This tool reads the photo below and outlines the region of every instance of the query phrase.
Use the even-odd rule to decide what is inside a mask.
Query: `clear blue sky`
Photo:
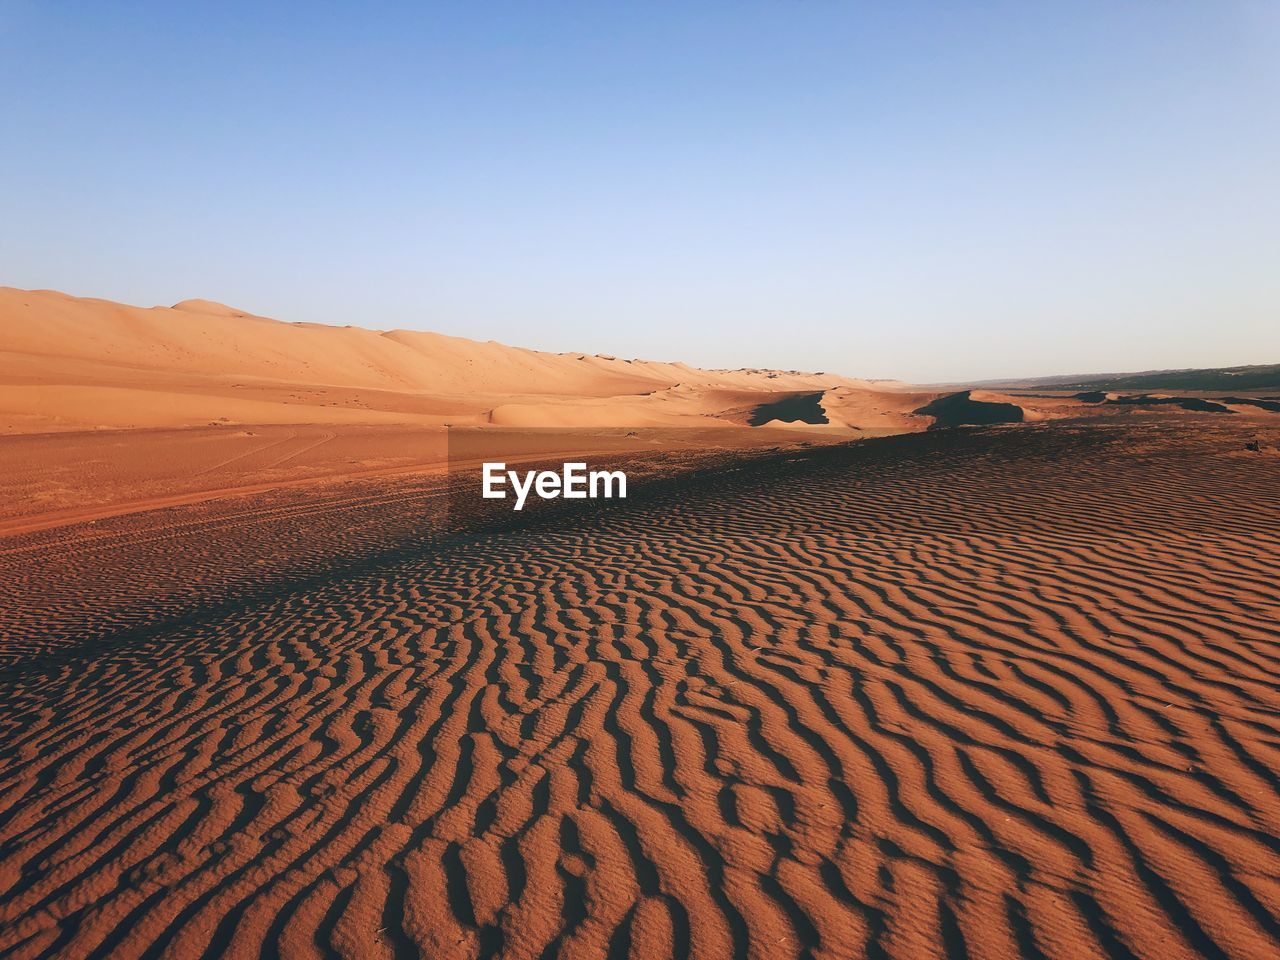
[[[0,2],[0,283],[152,304],[206,296],[281,319],[427,329],[542,348],[685,360],[705,366],[766,365],[929,380],[1280,361],[1280,2],[838,3],[832,0],[322,5]]]

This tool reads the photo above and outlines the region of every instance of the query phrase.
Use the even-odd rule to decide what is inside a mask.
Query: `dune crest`
[[[174,310],[218,316],[239,317],[253,315],[245,311],[214,301],[202,299],[186,299],[171,306]]]
[[[274,320],[207,299],[188,299],[169,307],[146,308],[53,292],[0,287],[0,436],[108,429],[188,428],[215,425],[401,425],[418,429],[451,425],[554,427],[782,426],[830,436],[879,436],[984,421],[957,412],[995,409],[992,404],[1013,404],[1024,411],[1020,420],[1041,420],[1092,406],[1086,397],[1017,397],[801,371],[762,368],[702,369],[683,363],[575,353],[554,353],[425,331],[376,329]]]
[[[449,423],[515,422],[552,425],[609,423],[642,426],[686,420],[700,425],[739,403],[744,392],[764,403],[794,391],[819,392],[835,388],[868,389],[865,382],[833,375],[763,369],[701,370],[682,363],[546,352],[428,332],[282,322],[209,300],[184,300],[171,307],[144,308],[44,291],[0,288],[0,433],[33,433],[82,429],[204,426],[217,421],[233,423],[399,423],[440,426]],[[663,393],[679,386],[679,404]]]

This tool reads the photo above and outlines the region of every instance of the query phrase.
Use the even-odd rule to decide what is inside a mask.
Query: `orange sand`
[[[293,958],[666,957],[1264,958],[1276,955],[1280,892],[1280,696],[1277,684],[1280,458],[1243,451],[1240,421],[1170,416],[1141,422],[1128,418],[905,436],[777,456],[650,490],[618,510],[536,519],[514,529],[434,542],[424,533],[439,503],[423,480],[392,476],[256,494],[8,538],[0,555],[0,641],[6,694],[0,709],[0,949],[8,957],[276,956]]]
[[[150,309],[0,288],[0,955],[7,957],[560,958],[1128,958],[1258,960],[1280,954],[1280,537],[1280,414],[1242,404],[1213,413],[1042,396],[936,390],[779,371],[702,371],[679,364],[544,353],[429,334],[279,323],[201,301]],[[484,524],[453,503],[443,475],[447,423],[510,440],[512,458],[589,451],[632,459],[638,479],[632,499]],[[931,429],[987,417],[1019,421],[963,430]]]

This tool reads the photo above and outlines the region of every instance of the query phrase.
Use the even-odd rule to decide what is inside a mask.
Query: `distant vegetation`
[[[1134,374],[1079,374],[1068,376],[1040,376],[1023,380],[984,380],[973,387],[1018,389],[1085,390],[1107,390],[1111,392],[1143,392],[1147,390],[1280,390],[1280,364],[1259,364],[1252,366],[1224,366],[1198,370],[1149,370]]]
[[[1059,390],[1126,392],[1131,391],[1186,390],[1201,391],[1241,391],[1280,390],[1280,364],[1220,368],[1154,371],[1135,373],[1066,376],[992,382],[983,385],[1013,388],[1044,388]]]
[[[1280,364],[1225,368],[1151,372],[1114,376],[1104,376],[1069,385],[1068,388],[1118,391],[1167,389],[1190,390],[1249,390],[1280,389]]]

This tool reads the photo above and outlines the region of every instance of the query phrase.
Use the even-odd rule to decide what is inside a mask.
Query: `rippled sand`
[[[279,490],[0,539],[0,952],[6,956],[517,957],[1273,957],[1280,949],[1280,458],[1244,450],[1240,427],[1193,417],[919,434],[794,455],[651,485],[619,509],[538,517],[506,530],[436,537],[440,492],[424,479],[378,477],[317,491]]]

